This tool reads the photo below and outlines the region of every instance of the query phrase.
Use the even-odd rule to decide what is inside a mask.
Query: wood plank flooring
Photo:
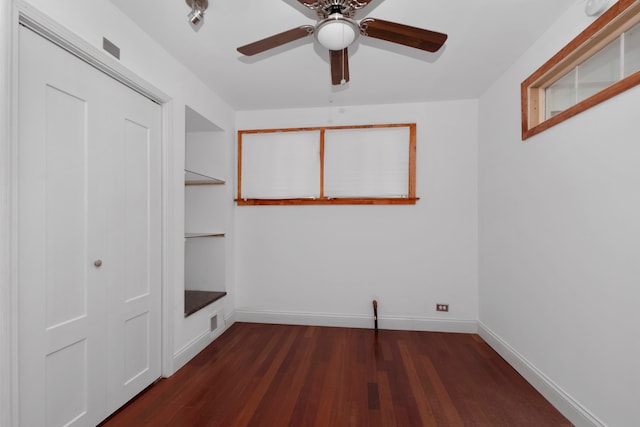
[[[569,422],[477,335],[382,330],[376,335],[373,330],[236,323],[224,334],[170,378],[161,380],[103,423],[104,427],[129,426],[379,426],[385,427],[436,426],[546,426],[571,426]]]

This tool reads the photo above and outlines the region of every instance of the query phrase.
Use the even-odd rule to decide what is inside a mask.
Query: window
[[[237,204],[242,205],[344,204],[415,204],[415,170],[416,124],[390,124],[386,125],[375,125],[238,131],[238,191]]]
[[[620,0],[578,36],[522,83],[522,134],[523,140],[571,117],[640,83],[640,0]]]
[[[242,155],[238,157],[242,162],[242,182],[243,197],[250,199],[279,199],[316,198],[320,197],[320,176],[318,172],[320,165],[320,160],[318,154],[319,131],[293,131],[287,132],[245,134],[242,139]]]

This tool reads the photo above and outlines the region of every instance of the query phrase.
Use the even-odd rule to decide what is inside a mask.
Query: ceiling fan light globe
[[[315,29],[314,33],[319,43],[324,47],[330,50],[339,51],[351,45],[355,40],[359,34],[359,28],[356,22],[351,19],[347,18],[340,14],[333,14],[319,22]]]

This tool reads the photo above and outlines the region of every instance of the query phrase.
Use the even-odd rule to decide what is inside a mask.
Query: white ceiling
[[[245,57],[236,51],[237,47],[304,24],[315,25],[315,14],[295,0],[210,0],[204,21],[195,31],[188,21],[189,8],[184,0],[109,0],[195,74],[236,110],[250,110],[348,105],[379,104],[477,98],[576,0],[374,0],[355,15],[357,21],[367,16],[446,33],[449,37],[444,47],[435,54],[362,36],[349,49],[350,82],[343,86],[331,86],[328,53],[311,36],[251,57]]]

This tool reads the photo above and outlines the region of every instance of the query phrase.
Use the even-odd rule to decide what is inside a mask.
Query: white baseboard
[[[173,357],[173,370],[174,374],[194,357],[211,343],[215,338],[214,333],[206,331],[188,343],[175,353]]]
[[[242,322],[284,324],[337,327],[368,328],[373,329],[374,323],[372,316],[318,313],[283,312],[241,309],[235,309],[235,321]],[[380,316],[378,320],[378,329],[402,330],[466,333],[477,333],[477,322],[473,320],[451,320],[431,318],[418,318],[402,317]]]
[[[173,374],[181,368],[199,353],[203,350],[230,327],[235,321],[235,313],[233,310],[231,313],[224,317],[224,324],[218,327],[216,330],[212,331],[207,330],[192,340],[176,352],[173,356]]]
[[[236,322],[236,317],[235,310],[232,310],[231,312],[224,316],[225,324],[225,330],[230,327],[230,326]]]
[[[604,423],[592,414],[519,353],[517,351],[480,321],[478,321],[478,332],[481,337],[555,407],[576,426],[581,427],[605,427]]]

